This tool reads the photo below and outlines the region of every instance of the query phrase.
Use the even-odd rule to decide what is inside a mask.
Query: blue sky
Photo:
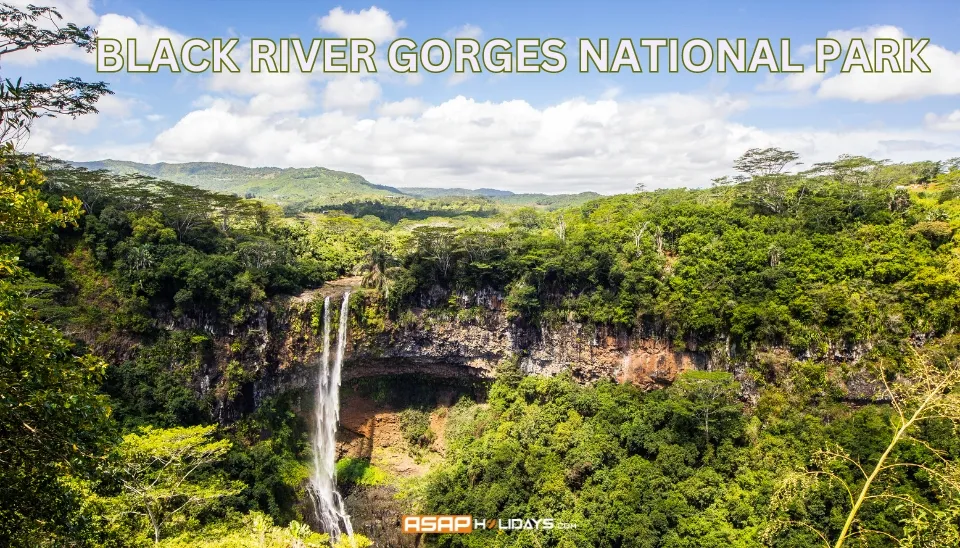
[[[414,78],[389,73],[383,65],[378,75],[326,75],[96,74],[90,57],[71,51],[9,56],[1,61],[2,76],[41,81],[69,75],[106,80],[117,94],[104,102],[101,114],[83,119],[46,121],[37,128],[27,148],[76,160],[111,158],[149,162],[221,161],[246,165],[319,166],[356,172],[377,183],[401,186],[486,186],[521,191],[627,191],[640,181],[649,188],[706,185],[712,177],[729,173],[733,158],[752,146],[778,146],[797,150],[808,163],[851,153],[903,161],[960,156],[960,38],[955,31],[960,2],[560,2],[317,2],[69,0],[53,2],[69,20],[98,27],[102,36],[137,38],[148,46],[164,35],[176,40],[188,37],[323,37],[354,34],[358,28],[380,37],[379,52],[398,36],[421,41],[431,37],[558,37],[567,40],[568,69],[561,74],[476,75],[463,79],[427,74]],[[929,75],[827,75],[822,78],[707,73],[581,74],[576,71],[578,38],[665,37],[688,38],[791,38],[795,49],[827,36],[930,38],[925,56],[934,72]]]

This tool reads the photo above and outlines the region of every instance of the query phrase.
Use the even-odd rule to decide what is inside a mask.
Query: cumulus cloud
[[[355,77],[343,77],[334,79],[328,82],[323,93],[323,106],[325,110],[339,110],[351,112],[362,112],[368,109],[371,103],[379,99],[381,94],[381,85],[374,80]]]
[[[816,90],[817,97],[827,99],[842,99],[867,102],[902,101],[926,97],[960,94],[960,52],[954,52],[930,42],[923,51],[922,56],[932,72],[924,73],[917,71],[909,73],[865,73],[859,68],[854,68],[851,72],[838,74],[822,80]],[[829,32],[828,37],[835,38],[845,45],[852,38],[863,38],[872,58],[875,38],[890,38],[900,40],[909,37],[902,28],[886,25],[865,28]],[[902,50],[898,57],[902,65],[903,55]]]
[[[479,41],[483,36],[483,31],[481,27],[471,24],[464,24],[464,25],[450,29],[445,33],[445,37],[449,39],[464,38],[470,38]]]
[[[251,114],[265,115],[300,111],[315,106],[316,91],[313,85],[322,79],[322,72],[301,72],[294,62],[289,72],[283,73],[251,72],[250,67],[250,52],[249,44],[243,44],[235,49],[234,59],[238,61],[240,72],[236,73],[227,72],[213,73],[206,77],[203,85],[207,90],[229,96],[243,98],[246,102],[235,104],[234,108],[244,109]],[[204,102],[209,99],[201,98]]]
[[[97,101],[96,105],[101,117],[124,118],[128,118],[132,116],[136,110],[144,110],[150,108],[138,99],[114,95],[104,95]],[[89,117],[95,120],[96,117]]]
[[[428,105],[419,99],[415,98],[406,98],[399,101],[384,103],[379,106],[378,112],[381,116],[390,117],[410,117],[418,115],[428,108]]]
[[[125,156],[145,161],[221,161],[245,165],[322,166],[356,172],[377,183],[399,186],[436,186],[496,187],[535,192],[584,191],[623,192],[642,182],[649,188],[707,185],[712,177],[730,173],[733,160],[750,147],[780,146],[798,151],[807,163],[837,158],[840,153],[860,154],[899,161],[919,159],[960,154],[960,142],[951,135],[918,129],[912,131],[872,129],[826,131],[818,129],[766,130],[734,120],[748,105],[730,96],[667,94],[632,100],[602,100],[571,99],[540,108],[521,100],[499,102],[479,101],[461,96],[433,105],[411,100],[382,104],[375,118],[337,110],[313,116],[279,118],[238,111],[222,100],[190,113],[137,152],[124,148]],[[115,155],[106,149],[76,151],[77,160]]]
[[[375,6],[357,12],[353,11],[347,11],[338,6],[318,20],[318,28],[322,31],[341,37],[370,39],[379,44],[392,40],[399,35],[399,31],[406,26],[406,21],[393,19],[387,11]]]
[[[423,75],[372,74],[329,77],[319,73],[253,74],[244,68],[240,74],[211,74],[201,78],[202,94],[192,102],[192,111],[150,140],[133,141],[141,120],[160,125],[162,113],[151,113],[142,102],[110,96],[101,103],[102,116],[40,121],[28,148],[71,159],[86,160],[114,157],[148,162],[219,161],[245,165],[322,166],[360,173],[375,183],[399,186],[501,187],[519,191],[556,192],[591,190],[607,192],[627,191],[642,182],[649,188],[707,185],[712,177],[730,173],[733,160],[748,148],[774,146],[797,150],[807,163],[837,158],[841,152],[903,161],[960,155],[960,112],[926,115],[924,126],[909,130],[881,128],[824,130],[817,128],[765,129],[739,121],[739,117],[752,103],[727,94],[661,94],[632,99],[611,86],[596,99],[572,98],[542,106],[522,100],[486,101],[460,96],[432,103],[403,95],[384,98],[384,86],[421,83]],[[960,93],[958,54],[930,44],[924,54],[934,74],[871,75],[807,72],[765,82],[762,88],[807,101],[815,97],[874,102]],[[381,44],[397,36],[407,23],[373,6],[358,12],[335,8],[316,23],[328,35],[371,38]],[[65,0],[63,11],[72,10],[72,21],[100,26],[102,35],[142,39],[147,52],[160,36],[180,37],[173,31],[144,20],[114,14],[96,15],[86,0]],[[120,142],[98,141],[70,144],[69,135],[89,134],[107,122],[123,129],[109,134]],[[859,30],[857,35],[903,37],[903,31],[892,26]],[[451,29],[446,36],[482,37],[482,30],[472,24]],[[239,47],[234,58],[245,64],[250,57]],[[843,40],[846,36],[839,31],[831,35]]]
[[[816,87],[824,80],[829,72],[829,67],[826,73],[817,73],[815,65],[805,66],[804,72],[790,74],[782,77],[772,74],[767,75],[765,81],[757,87],[758,91],[804,92]]]
[[[937,131],[960,131],[960,110],[956,110],[950,113],[942,115],[938,115],[933,113],[927,113],[924,119],[925,125],[929,129]]]
[[[83,135],[84,140],[89,139],[89,135],[99,128],[107,125],[113,133],[124,138],[136,138],[143,130],[143,123],[136,113],[150,108],[137,99],[114,95],[105,95],[97,103],[98,115],[81,116],[74,119],[66,116],[40,118],[33,124],[29,138],[25,145],[27,150],[65,158],[70,158],[88,148],[73,146],[65,143],[70,136]]]
[[[126,49],[127,40],[131,38],[136,40],[137,59],[147,63],[151,58],[159,40],[167,37],[177,47],[185,41],[186,37],[166,27],[153,24],[147,20],[138,21],[130,17],[112,13],[102,15],[96,25],[99,36],[103,38],[112,38],[120,40]]]

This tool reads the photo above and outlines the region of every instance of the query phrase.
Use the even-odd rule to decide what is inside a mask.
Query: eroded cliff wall
[[[759,376],[766,375],[769,382],[776,382],[786,364],[799,358],[780,348],[734,357],[724,345],[714,345],[711,353],[688,342],[682,349],[656,336],[562,321],[546,326],[522,325],[509,320],[497,294],[459,296],[456,304],[412,309],[393,322],[382,318],[370,324],[361,310],[369,304],[371,295],[358,288],[358,278],[342,280],[298,296],[278,299],[259,307],[251,320],[237,326],[170,326],[204,331],[211,348],[193,377],[196,391],[215,400],[214,417],[227,423],[258,407],[267,397],[291,391],[312,391],[315,386],[322,345],[323,298],[330,296],[334,316],[344,291],[353,290],[359,311],[352,312],[343,376],[345,381],[366,377],[420,375],[436,378],[493,379],[498,364],[515,359],[526,374],[553,375],[568,372],[583,383],[609,379],[649,389],[669,385],[679,373],[690,369],[731,371],[741,382],[748,398]],[[873,387],[867,378],[850,375],[863,351],[832,353],[819,359],[842,365],[830,368],[853,400],[872,397]]]

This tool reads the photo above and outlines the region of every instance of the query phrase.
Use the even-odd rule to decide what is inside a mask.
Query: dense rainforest
[[[277,206],[141,176],[85,169],[8,150],[3,157],[5,192],[17,209],[6,210],[3,336],[5,363],[5,446],[4,491],[22,494],[3,503],[4,539],[16,545],[255,545],[261,537],[277,544],[326,542],[310,530],[304,490],[309,458],[308,428],[291,395],[278,395],[236,420],[220,421],[214,408],[258,373],[232,360],[214,390],[200,394],[192,372],[212,355],[210,326],[250,323],[263,303],[354,274],[364,276],[353,329],[379,330],[418,309],[467,312],[456,296],[489,291],[502,296],[503,312],[512,323],[546,328],[560,321],[635,332],[722,355],[724,367],[683,374],[666,389],[650,391],[608,381],[584,385],[569,375],[538,377],[521,374],[517,359],[504,362],[483,399],[464,398],[447,410],[446,449],[427,475],[402,481],[396,494],[418,512],[495,516],[549,516],[577,526],[567,530],[476,533],[426,539],[437,545],[674,546],[817,546],[837,537],[872,467],[887,449],[899,410],[910,414],[917,402],[894,384],[917,375],[948,380],[957,351],[958,276],[955,238],[960,170],[948,163],[900,165],[846,157],[804,173],[753,173],[700,190],[664,190],[607,197],[556,211],[500,206],[493,212],[396,217],[389,202],[356,206],[365,216],[349,215],[349,207],[285,216]],[[853,524],[854,540],[869,545],[938,545],[957,536],[956,460],[959,451],[948,390],[940,408],[895,445]],[[374,466],[345,459],[341,481],[346,489],[395,481]],[[842,379],[862,368],[891,385],[868,401],[852,396]],[[411,410],[409,450],[422,452],[431,428]],[[164,459],[191,472],[189,487],[152,467]],[[778,165],[785,151],[767,150],[744,155]],[[155,480],[164,487],[154,494],[135,485]],[[857,360],[833,360],[838,352]]]
[[[202,184],[169,166],[180,182],[98,162],[87,167],[19,151],[16,145],[43,113],[74,116],[91,113],[107,86],[68,78],[48,86],[4,80],[0,89],[0,493],[0,546],[388,546],[671,547],[960,546],[960,336],[960,160],[896,163],[848,155],[801,169],[796,153],[775,148],[749,150],[732,166],[738,174],[695,189],[642,190],[617,196],[527,197],[482,193],[348,194],[363,178],[319,168],[308,172],[336,178],[336,201],[316,202],[301,182],[290,182],[299,201],[278,203],[255,193],[250,169],[219,165],[246,186],[243,196]],[[256,392],[276,371],[251,358],[266,336],[313,347],[330,314],[324,302],[345,278],[356,281],[339,317],[355,347],[422,318],[439,325],[494,314],[519,330],[544,336],[564,324],[604,337],[659,341],[675,351],[708,355],[707,367],[685,370],[655,389],[609,378],[584,380],[560,363],[556,376],[525,372],[522,345],[468,389],[451,389],[428,374],[363,378],[344,385],[344,417],[371,400],[396,412],[399,434],[388,441],[400,466],[374,454],[340,454],[337,479],[355,514],[374,513],[356,535],[333,538],[318,529],[307,488],[313,451],[310,442],[313,385],[288,383],[280,390]],[[10,50],[68,44],[89,50],[96,35],[72,25],[48,33],[26,23],[60,16],[48,8],[0,6],[0,22]],[[401,513],[554,520],[563,527],[479,530],[465,535],[398,535]],[[317,363],[295,363],[310,379]],[[343,427],[341,438],[364,436]]]

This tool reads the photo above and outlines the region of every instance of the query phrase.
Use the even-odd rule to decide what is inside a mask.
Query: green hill
[[[562,194],[552,195],[540,193],[516,193],[509,191],[485,188],[476,189],[450,188],[402,187],[398,189],[406,194],[422,198],[469,197],[482,197],[503,205],[538,207],[539,208],[551,209],[579,205],[600,197],[600,194],[593,192],[583,192],[575,194]]]
[[[593,192],[551,195],[536,193],[517,193],[497,189],[433,188],[421,187],[399,188],[373,184],[360,175],[320,167],[300,168],[259,167],[253,168],[214,162],[164,163],[147,164],[109,159],[89,162],[73,162],[74,165],[92,170],[103,169],[120,173],[137,173],[209,190],[264,199],[297,209],[309,206],[326,206],[361,200],[381,201],[386,198],[397,197],[427,199],[457,197],[485,198],[502,205],[551,209],[581,204],[601,196]]]
[[[91,162],[74,162],[78,166],[93,170],[102,169],[123,173],[138,173],[210,190],[266,199],[286,205],[301,203],[326,204],[335,204],[357,199],[378,198],[403,194],[399,189],[370,183],[360,175],[318,167],[304,168],[287,168],[267,167],[249,168],[224,163],[206,162],[145,164],[125,161],[104,160]]]
[[[400,190],[409,195],[425,198],[446,197],[452,196],[473,197],[482,197],[495,198],[516,195],[513,192],[504,190],[485,188],[476,189],[456,188],[439,188],[417,187],[401,187]]]
[[[507,205],[536,207],[551,210],[580,205],[603,196],[595,192],[582,192],[575,194],[557,194],[553,195],[537,193],[520,193],[506,196],[491,198],[495,201]]]

